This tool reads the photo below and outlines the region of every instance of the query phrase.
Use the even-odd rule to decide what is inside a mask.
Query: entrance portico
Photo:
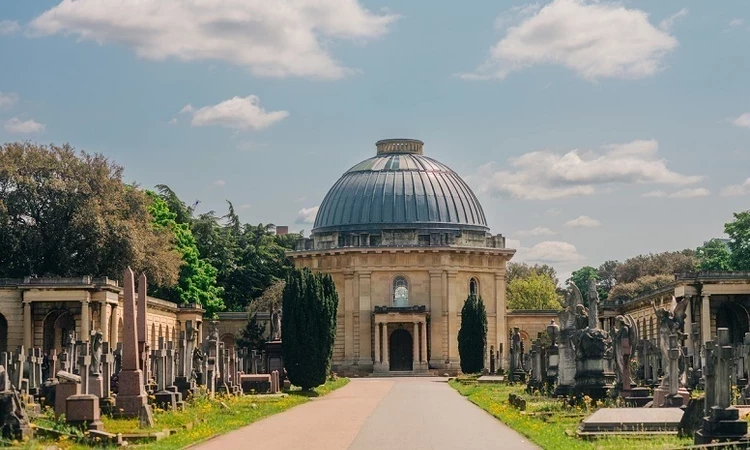
[[[428,314],[424,305],[417,305],[409,307],[375,307],[374,316],[375,327],[374,331],[375,351],[374,372],[381,374],[396,372],[427,373],[428,369],[427,340],[427,320]]]

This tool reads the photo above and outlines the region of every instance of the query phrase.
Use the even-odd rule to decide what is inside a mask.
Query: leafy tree
[[[585,266],[573,272],[572,273],[569,282],[573,282],[583,294],[585,304],[588,305],[588,300],[585,294],[588,290],[588,285],[590,280],[599,281],[599,274],[596,268],[589,266]],[[600,293],[600,298],[602,298],[601,291]]]
[[[484,357],[487,339],[487,317],[485,307],[481,298],[471,294],[464,303],[461,314],[461,327],[458,333],[458,347],[462,372],[467,373],[480,373],[484,368]]]
[[[507,264],[506,275],[507,284],[517,278],[524,278],[533,273],[544,274],[551,278],[556,286],[559,282],[556,271],[553,267],[543,263],[542,265],[536,264],[532,266],[526,263],[517,263],[511,262]]]
[[[602,290],[608,293],[614,287],[617,282],[616,273],[617,268],[620,264],[618,261],[610,260],[604,263],[597,268],[598,284]]]
[[[177,251],[182,255],[182,263],[178,283],[172,287],[163,287],[156,290],[155,294],[165,299],[178,303],[198,303],[206,310],[206,317],[215,317],[217,312],[225,309],[221,296],[224,290],[216,284],[217,270],[206,260],[201,258],[189,224],[177,222],[177,214],[170,210],[169,204],[154,192],[147,191],[147,195],[152,199],[149,211],[153,218],[154,226],[158,229],[166,229],[173,233]]]
[[[731,265],[733,270],[744,271],[750,270],[750,210],[733,214],[734,220],[725,225],[725,232],[730,238],[728,245],[731,252]]]
[[[168,286],[177,282],[181,259],[173,247],[174,236],[167,230],[155,228],[148,210],[150,201],[143,191],[125,184],[122,179],[123,169],[101,155],[76,152],[69,144],[45,146],[27,142],[0,144],[0,277],[95,275],[119,279],[125,267],[146,272],[151,283]]]
[[[733,268],[731,255],[727,246],[724,242],[718,239],[711,239],[696,250],[696,256],[699,261],[699,269],[705,271],[729,271]]]
[[[640,255],[630,258],[619,264],[615,270],[615,277],[618,283],[628,283],[636,281],[638,278],[649,275],[671,275],[682,272],[693,272],[699,263],[695,255],[695,251],[690,249],[686,249],[681,251],[657,253],[657,254]]]
[[[630,300],[662,287],[674,281],[674,275],[659,274],[657,275],[649,275],[641,277],[630,283],[618,283],[610,292],[610,299],[619,302]]]
[[[266,341],[265,330],[266,332],[266,327],[262,324],[258,323],[255,312],[249,316],[249,319],[244,328],[241,330],[240,335],[237,341],[238,346],[246,349],[249,351],[254,350],[261,351]]]
[[[508,284],[507,293],[507,309],[561,309],[561,306],[555,284],[549,275],[533,272],[527,276],[522,278],[516,278]]]
[[[332,279],[329,274],[312,273],[308,268],[302,270],[294,269],[288,275],[283,293],[282,335],[284,344],[282,348],[284,361],[288,376],[291,382],[306,391],[324,383],[330,368],[336,331],[336,314],[338,303],[338,296]]]

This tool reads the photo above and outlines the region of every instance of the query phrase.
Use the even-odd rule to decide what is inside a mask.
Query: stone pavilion
[[[310,238],[299,240],[296,251],[287,253],[297,266],[330,273],[339,292],[338,327],[333,359],[334,370],[344,373],[381,373],[398,372],[425,373],[430,369],[454,373],[460,369],[457,337],[463,304],[470,292],[482,297],[488,316],[488,352],[491,345],[507,358],[508,326],[506,320],[506,264],[516,251],[505,247],[504,236],[491,234],[481,205],[469,186],[449,167],[425,155],[423,141],[408,139],[389,139],[376,142],[377,153],[346,171],[330,190],[321,203]]]

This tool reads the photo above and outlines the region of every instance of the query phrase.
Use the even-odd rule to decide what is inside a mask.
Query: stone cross
[[[715,373],[716,361],[716,344],[712,341],[707,341],[705,344],[704,354],[705,360],[702,368],[702,372],[704,379],[705,393],[704,416],[708,416],[711,412],[711,408],[716,405]]]
[[[104,397],[111,397],[111,379],[114,374],[115,355],[114,355],[109,346],[110,342],[102,342],[102,365],[104,380],[104,384],[103,389]]]
[[[731,403],[731,392],[730,369],[732,350],[728,328],[717,328],[717,342],[718,362],[716,369],[716,376],[715,380],[716,386],[716,404],[719,408],[724,409],[728,408]]]
[[[73,354],[73,358],[71,360],[72,365],[73,363],[74,372],[79,375],[83,376],[88,375],[81,372],[80,363],[80,355],[81,357],[80,349],[84,341],[76,340],[72,354]],[[81,392],[85,394],[87,392]]]
[[[671,334],[669,337],[669,379],[669,395],[676,396],[679,388],[679,376],[678,361],[680,354],[680,350],[678,342],[678,338],[676,334]]]
[[[6,352],[0,352],[0,365],[7,369],[8,375],[9,377],[10,375],[10,371],[9,360],[10,362],[9,354]]]
[[[206,383],[212,400],[215,396],[217,363],[217,348],[218,346],[216,341],[210,340],[208,342],[208,354],[206,360]]]
[[[27,357],[28,363],[29,389],[35,389],[38,387],[37,372],[37,354],[36,349],[31,348]]]
[[[24,347],[20,346],[14,358],[14,363],[15,369],[13,377],[12,383],[16,388],[17,390],[22,391],[23,387],[24,376],[24,364],[26,359],[26,355]]]
[[[78,360],[79,374],[82,380],[82,394],[89,394],[89,368],[91,364],[91,357],[89,353],[89,342],[81,342],[78,347]]]
[[[188,359],[192,359],[192,355],[187,353],[187,344],[185,336],[185,331],[180,331],[180,335],[178,343],[179,359],[177,369],[177,377],[186,377],[188,376],[186,372]]]
[[[49,371],[48,378],[54,378],[56,374],[57,370],[57,361],[58,359],[57,354],[57,350],[56,349],[52,349],[49,354],[48,357],[49,367]]]
[[[221,381],[222,385],[227,382],[227,364],[226,362],[227,358],[227,354],[223,340],[219,344],[219,359],[218,376]]]
[[[171,386],[174,384],[175,376],[175,356],[174,343],[168,340],[166,348],[166,361],[165,382],[166,386]]]
[[[63,349],[59,357],[60,363],[60,369],[65,372],[69,372],[72,373],[72,369],[69,364],[69,355],[65,347]],[[55,377],[56,375],[56,371],[52,376]]]

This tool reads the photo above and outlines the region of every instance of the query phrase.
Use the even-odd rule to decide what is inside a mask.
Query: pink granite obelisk
[[[148,356],[147,339],[148,335],[147,330],[147,308],[146,289],[147,281],[146,276],[143,272],[139,278],[137,312],[137,322],[138,344],[140,368],[147,380],[148,372],[147,360]]]
[[[143,383],[143,374],[139,367],[138,331],[136,321],[136,311],[135,296],[134,275],[131,269],[127,268],[124,273],[124,312],[123,316],[122,369],[119,375],[119,390],[116,400],[116,408],[123,416],[138,416],[142,407],[146,405],[147,399]],[[139,290],[145,292],[146,287],[144,282],[139,286]]]

